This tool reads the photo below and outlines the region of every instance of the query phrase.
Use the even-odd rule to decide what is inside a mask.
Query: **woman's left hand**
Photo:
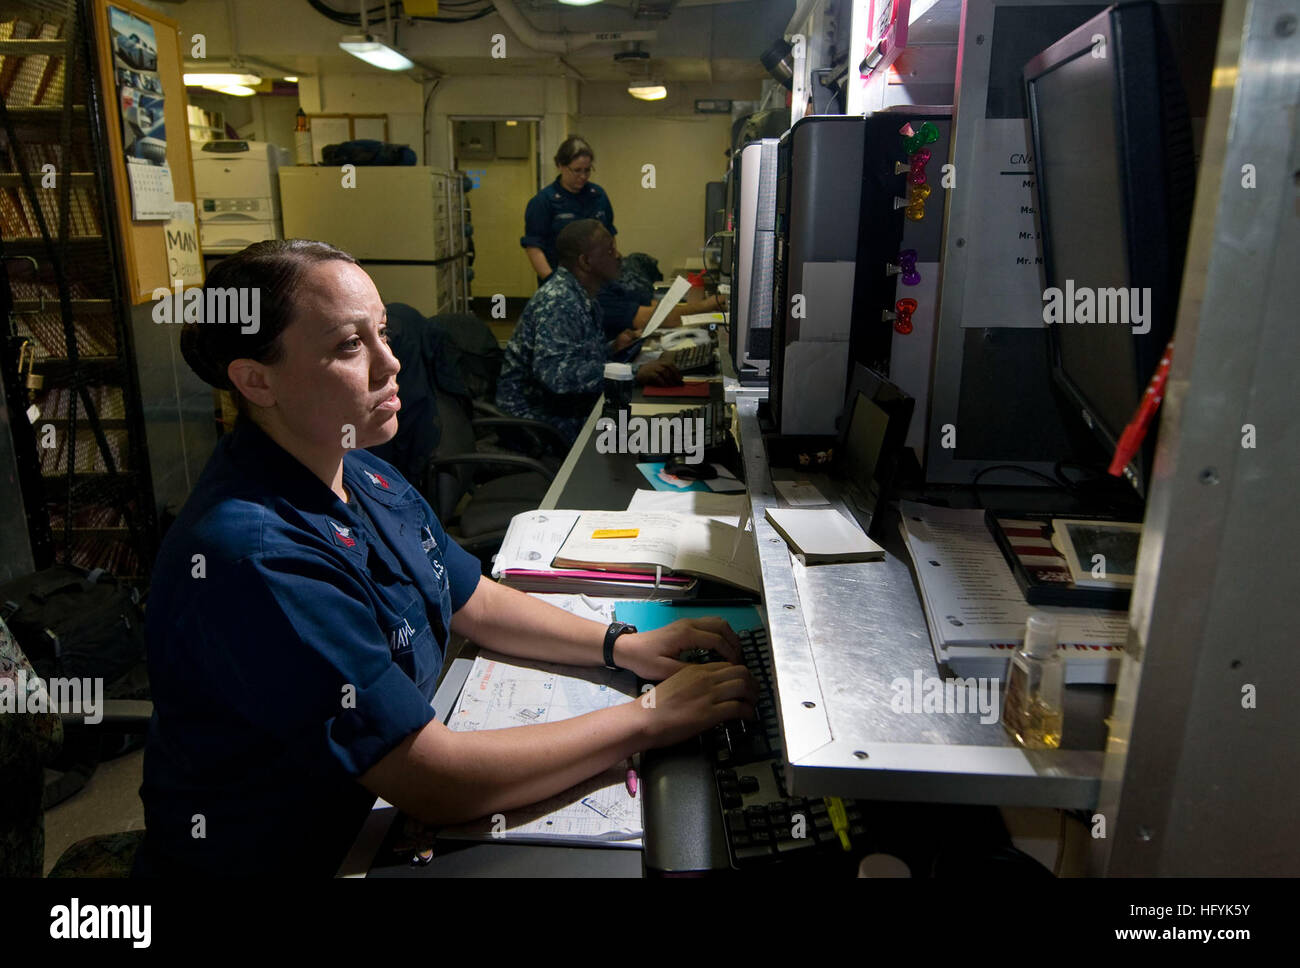
[[[740,640],[727,622],[719,617],[706,617],[695,619],[682,619],[652,631],[621,635],[615,642],[614,661],[619,667],[632,671],[645,680],[660,681],[667,678],[687,664],[677,659],[680,652],[697,649],[711,650],[722,656],[725,661],[741,663]]]

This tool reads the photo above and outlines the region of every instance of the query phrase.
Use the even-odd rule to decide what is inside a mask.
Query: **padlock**
[[[44,376],[34,372],[34,365],[36,361],[36,345],[30,341],[25,340],[19,345],[18,362],[18,369],[21,374],[26,359],[27,371],[25,375],[24,384],[27,389],[35,391],[42,390],[44,383]]]

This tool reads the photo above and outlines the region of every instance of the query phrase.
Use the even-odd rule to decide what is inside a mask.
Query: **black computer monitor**
[[[844,408],[839,421],[838,464],[839,477],[846,485],[846,496],[860,516],[866,519],[868,534],[874,537],[880,535],[885,519],[876,513],[882,501],[889,497],[904,449],[908,430],[914,407],[914,400],[880,373],[856,363],[851,374]]]
[[[1186,98],[1174,54],[1155,2],[1112,5],[1034,58],[1025,69],[1045,270],[1044,310],[1052,374],[1069,407],[1100,441],[1108,461],[1137,407],[1173,331],[1195,187],[1194,144]],[[1126,478],[1145,497],[1156,430],[1152,423],[1146,444],[1124,470]]]

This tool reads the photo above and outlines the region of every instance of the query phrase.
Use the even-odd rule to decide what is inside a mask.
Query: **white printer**
[[[289,151],[274,144],[243,140],[215,140],[193,144],[192,149],[200,243],[205,254],[237,252],[253,242],[282,238],[278,172],[280,166],[291,164]]]

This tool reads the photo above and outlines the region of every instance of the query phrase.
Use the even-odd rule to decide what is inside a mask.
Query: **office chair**
[[[45,766],[55,760],[65,740],[64,721],[80,723],[82,716],[46,712],[0,716],[0,788],[6,792],[0,799],[0,877],[41,877],[44,861]],[[60,857],[50,872],[50,877],[129,877],[136,851],[143,840],[144,830],[93,836],[74,843]],[[145,732],[152,714],[152,702],[110,700],[103,702],[103,719],[93,729],[109,728],[132,733]],[[0,678],[17,679],[20,670],[30,679],[37,674],[3,620],[0,620]]]
[[[539,432],[554,432],[546,423],[520,418],[473,418],[469,402],[440,391],[436,394],[441,433],[439,446],[426,465],[420,488],[446,530],[466,550],[480,559],[486,574],[490,572],[491,558],[499,548],[509,522],[516,514],[538,508],[554,477],[556,471],[539,460],[516,453],[477,451],[476,430],[486,424],[500,428]],[[484,479],[483,471],[496,474]]]
[[[475,416],[476,450],[482,453],[515,453],[539,460],[555,473],[569,448],[568,441],[550,425],[536,421],[526,422],[510,416],[495,406],[496,389],[504,355],[491,328],[476,315],[465,313],[449,313],[432,317],[429,322],[441,332],[440,350],[468,393]]]

